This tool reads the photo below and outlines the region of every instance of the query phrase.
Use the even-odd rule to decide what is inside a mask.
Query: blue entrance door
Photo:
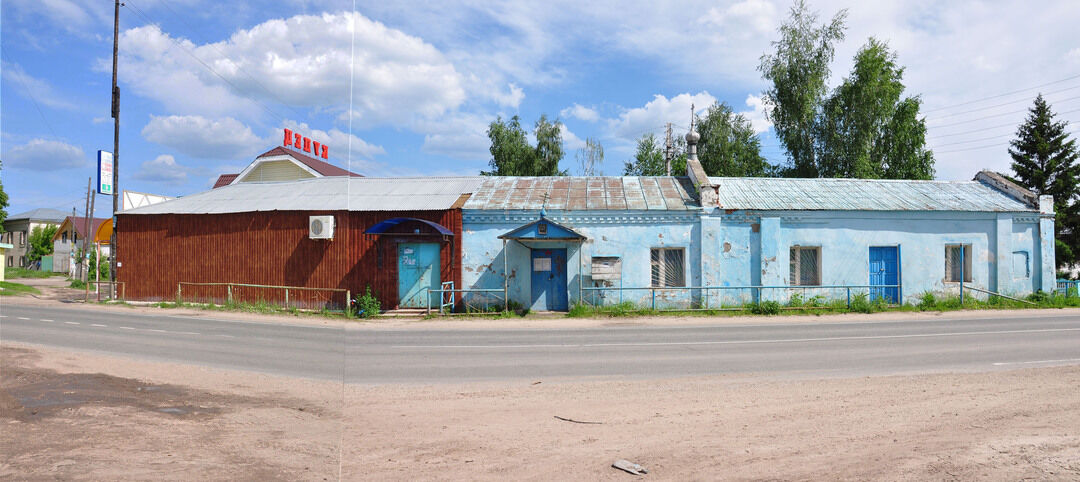
[[[899,288],[895,286],[899,285],[899,258],[898,247],[894,246],[887,247],[869,247],[869,258],[869,283],[872,287],[870,291],[871,300],[882,298],[889,303],[897,303],[899,298]]]
[[[398,291],[400,299],[399,306],[403,307],[424,308],[428,306],[428,289],[435,290],[440,289],[440,245],[436,243],[400,243],[398,247]]]
[[[532,298],[532,308],[537,310],[560,311],[568,311],[568,301],[566,263],[566,249],[531,249],[532,271],[531,284]]]

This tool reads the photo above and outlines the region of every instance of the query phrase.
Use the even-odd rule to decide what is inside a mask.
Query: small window
[[[963,282],[972,282],[971,265],[972,267],[972,250],[970,244],[958,245],[945,245],[945,282],[960,282],[962,272]]]
[[[816,286],[821,284],[821,247],[805,247],[795,246],[790,249],[790,275],[789,284],[793,286]]]
[[[651,250],[651,287],[681,287],[685,286],[684,254],[684,248],[655,248]]]
[[[25,246],[26,238],[26,232],[24,231],[20,231],[19,233],[18,231],[19,237],[19,246],[21,247]]]
[[[61,234],[61,239],[62,243],[67,243],[68,234],[66,231]]]

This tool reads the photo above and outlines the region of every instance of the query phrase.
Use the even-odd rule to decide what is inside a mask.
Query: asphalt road
[[[660,378],[731,373],[749,373],[799,377],[879,375],[952,371],[979,371],[1080,363],[1080,316],[1064,312],[1044,311],[981,319],[943,317],[930,321],[820,323],[794,318],[787,324],[674,327],[630,327],[476,330],[339,328],[216,320],[207,318],[103,311],[4,304],[0,309],[0,342],[13,341],[165,361],[356,383],[417,383],[523,379],[534,380],[597,377]]]

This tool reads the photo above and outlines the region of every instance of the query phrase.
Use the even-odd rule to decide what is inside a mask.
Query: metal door
[[[436,243],[400,243],[398,247],[398,291],[400,298],[399,307],[426,308],[429,302],[429,289],[438,291],[440,284],[440,245]]]
[[[532,308],[540,310],[557,311],[568,311],[568,300],[566,266],[566,249],[532,249],[531,253],[532,269],[531,285],[532,295]]]
[[[894,246],[887,247],[869,247],[869,258],[869,283],[872,287],[870,291],[870,299],[875,300],[882,297],[886,302],[894,304],[898,302],[899,294],[899,280],[898,247]],[[894,286],[892,287],[873,287],[875,286]]]

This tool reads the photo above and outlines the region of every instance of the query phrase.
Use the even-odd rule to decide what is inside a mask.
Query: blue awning
[[[427,220],[415,218],[403,218],[394,218],[385,220],[376,224],[364,231],[364,234],[386,234],[389,229],[398,225],[409,222],[416,222],[428,225],[443,235],[454,236],[453,232],[440,224]]]

